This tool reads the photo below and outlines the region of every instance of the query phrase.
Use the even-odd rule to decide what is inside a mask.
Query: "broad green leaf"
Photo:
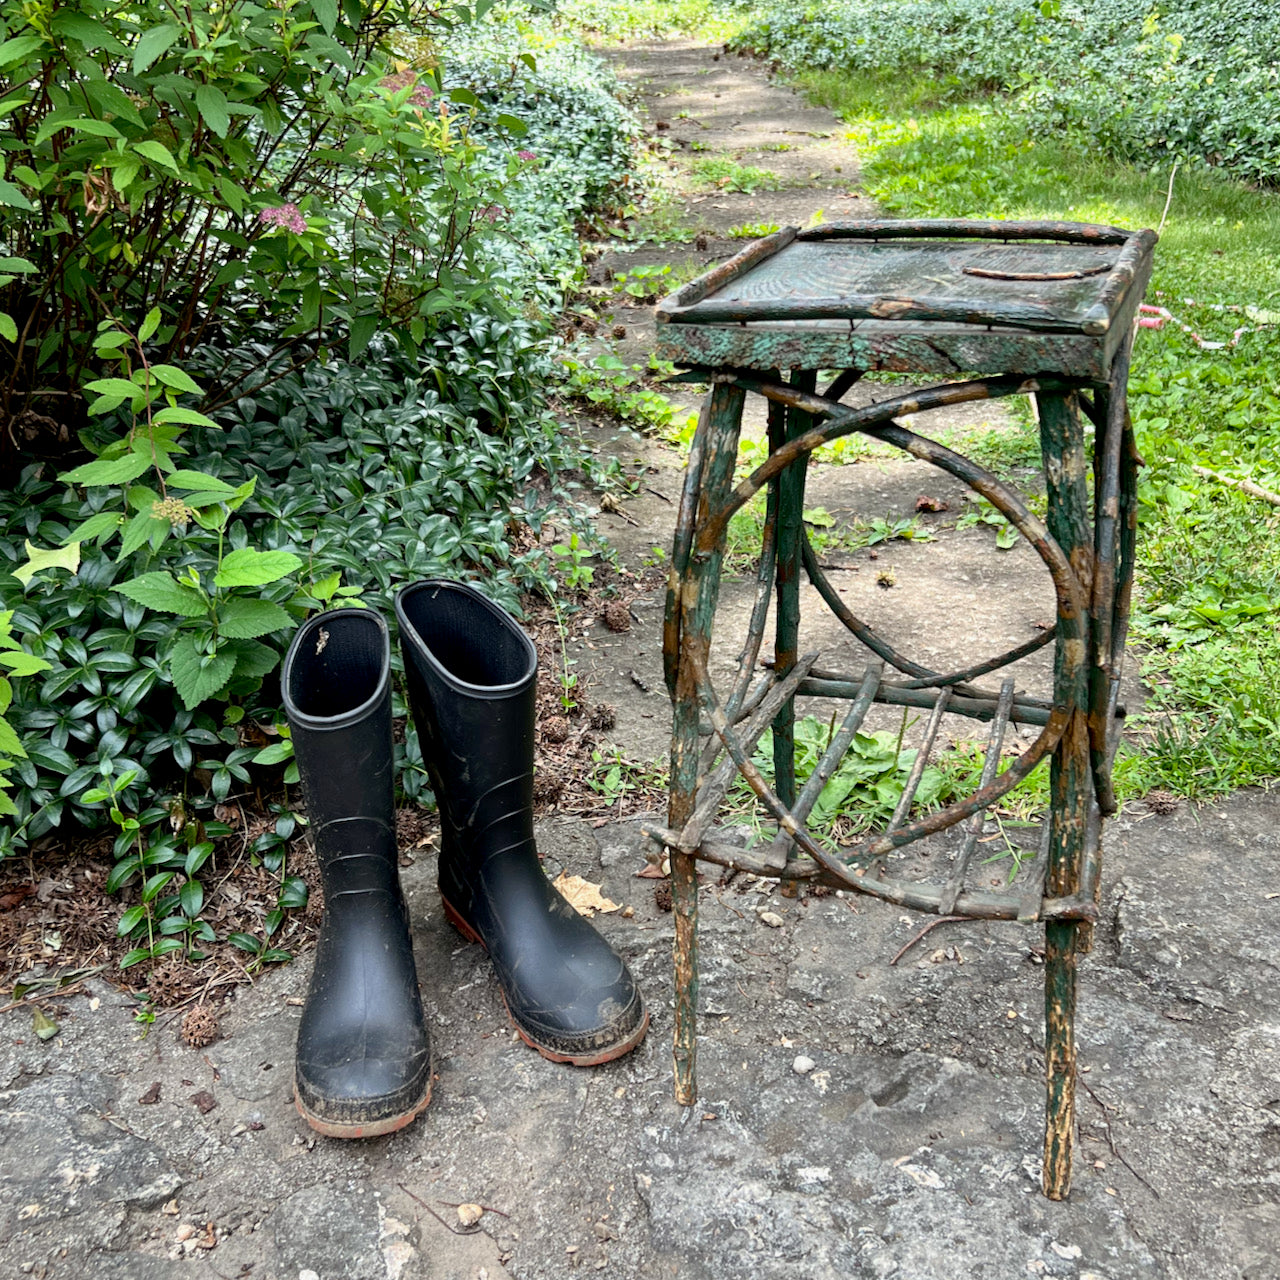
[[[17,343],[18,333],[16,323],[12,316],[7,313],[0,312],[0,337],[9,342]]]
[[[90,118],[63,122],[59,127],[66,128],[93,136],[109,138],[118,138],[123,137],[114,126],[107,122]]]
[[[173,44],[180,34],[180,29],[174,24],[165,24],[146,31],[139,39],[133,54],[132,69],[136,76],[150,66]]]
[[[119,48],[119,43],[102,24],[82,13],[78,13],[70,6],[62,6],[55,11],[55,15],[51,23],[51,30],[58,34],[72,39],[82,44],[89,50],[103,46]]]
[[[219,175],[217,181],[218,190],[227,206],[238,216],[243,212],[247,197],[243,189],[238,186],[224,175]]]
[[[129,936],[146,918],[146,905],[140,903],[129,908],[121,915],[117,927],[117,935],[121,937]]]
[[[280,580],[300,567],[302,562],[298,556],[286,551],[262,551],[252,548],[243,548],[227,554],[213,580],[218,587],[226,587],[265,585]]]
[[[140,341],[144,342],[151,338],[158,328],[161,320],[161,312],[159,307],[153,307],[148,313],[138,332],[138,337]]]
[[[166,386],[181,392],[199,394],[201,389],[195,381],[182,370],[174,366],[166,364],[157,364],[150,366],[150,371],[153,376]]]
[[[95,514],[73,529],[64,543],[77,542],[81,543],[100,538],[120,527],[122,520],[122,513],[113,511],[103,511]]]
[[[143,389],[137,384],[127,379],[116,377],[101,378],[85,383],[85,388],[103,396],[115,396],[130,399],[140,393]]]
[[[200,914],[204,900],[204,891],[201,882],[193,879],[184,883],[179,892],[180,903],[183,911],[188,917],[194,917]]]
[[[350,321],[349,354],[351,359],[357,359],[366,348],[370,340],[378,328],[379,318],[375,315],[365,315],[355,317]]]
[[[194,636],[185,635],[179,637],[172,650],[170,660],[171,675],[175,689],[187,710],[194,710],[204,701],[221,691],[230,680],[236,665],[236,659],[232,653],[220,651],[212,655],[200,654]]]
[[[35,207],[31,201],[23,194],[21,190],[12,183],[4,179],[0,179],[0,205],[17,208],[26,211],[32,211]]]
[[[101,78],[88,78],[82,81],[83,91],[91,106],[97,109],[98,114],[103,117],[110,116],[126,120],[139,127],[143,127],[145,123],[135,104],[125,92],[100,72],[93,64],[89,64]]]
[[[232,599],[219,609],[218,634],[234,639],[253,639],[292,627],[293,619],[280,605],[262,599]]]
[[[162,571],[152,571],[111,588],[149,608],[190,618],[203,617],[208,613],[208,607],[200,593],[193,588],[180,583],[169,573]]]
[[[74,574],[78,569],[80,561],[80,543],[72,542],[61,548],[50,550],[37,549],[30,541],[23,541],[29,558],[24,564],[12,571],[15,578],[22,582],[24,586],[28,585],[34,575],[47,569],[64,568]]]
[[[231,121],[227,109],[227,101],[222,91],[214,85],[202,84],[197,88],[195,96],[198,111],[207,126],[220,138],[225,138]]]
[[[142,453],[128,453],[119,458],[88,463],[60,475],[58,479],[67,483],[89,485],[123,485],[143,474],[151,465],[150,460]]]
[[[136,177],[141,167],[136,157],[127,154],[111,167],[112,182],[118,192],[123,193]]]
[[[41,36],[15,36],[0,43],[0,67],[6,67],[40,50],[45,46],[45,41]]]
[[[27,754],[22,745],[15,730],[4,718],[0,716],[0,751],[7,755],[25,758]]]
[[[159,539],[153,545],[157,548],[169,534],[172,528],[168,520],[158,518],[152,515],[148,508],[137,512],[125,525],[117,561],[122,562],[152,539]]]
[[[167,406],[155,414],[152,420],[155,425],[173,424],[184,425],[197,425],[217,428],[219,424],[206,415],[182,406]]]
[[[252,758],[252,763],[267,765],[278,764],[293,758],[294,750],[291,742],[278,742],[265,747]]]
[[[15,676],[33,675],[41,671],[51,669],[51,663],[24,651],[13,651],[5,650],[0,652],[0,664],[9,667]]]
[[[179,174],[178,167],[172,154],[164,145],[154,140],[144,140],[133,145],[133,150],[153,163],[171,171],[175,175]]]
[[[278,902],[280,907],[294,909],[305,907],[308,897],[308,891],[305,881],[297,876],[288,876],[282,883]]]
[[[229,496],[235,493],[235,488],[216,477],[200,472],[185,470],[178,470],[166,477],[166,484],[170,487],[182,490],[199,490],[212,493],[224,493]]]
[[[278,667],[280,662],[280,656],[277,651],[257,640],[229,640],[223,647],[225,651],[232,654],[236,659],[235,676],[236,680],[260,680]]]
[[[341,571],[336,571],[323,578],[315,581],[311,584],[310,593],[314,598],[323,602],[328,602],[341,585]]]
[[[338,14],[338,0],[313,0],[313,10],[322,27],[326,34],[332,35],[336,25]]]

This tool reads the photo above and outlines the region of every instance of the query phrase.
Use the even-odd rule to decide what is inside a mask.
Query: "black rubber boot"
[[[283,695],[314,846],[322,875],[325,903],[315,964],[298,1034],[294,1092],[298,1110],[313,1128],[330,1137],[358,1138],[390,1133],[408,1124],[430,1101],[431,1057],[417,981],[407,910],[399,882],[394,810],[389,632],[384,620],[369,610],[350,608],[320,613],[301,626],[286,657],[282,674]]]
[[[464,584],[436,580],[405,587],[395,599],[411,709],[442,821],[439,881],[446,915],[466,938],[480,942],[489,952],[510,1015],[520,1036],[549,1060],[592,1066],[623,1055],[642,1041],[649,1021],[643,1000],[624,962],[550,884],[536,855],[532,814],[536,652],[527,635],[506,612]]]

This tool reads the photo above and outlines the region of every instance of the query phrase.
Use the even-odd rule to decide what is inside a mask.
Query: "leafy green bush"
[[[542,35],[525,12],[506,17],[502,33],[455,30],[449,59],[417,73],[385,74],[372,42],[394,33],[342,25],[323,1],[293,5],[262,38],[318,42],[279,83],[294,112],[276,129],[267,93],[246,118],[228,108],[240,176],[255,146],[268,194],[236,211],[224,185],[196,174],[224,142],[194,99],[171,91],[182,41],[148,40],[147,6],[102,18],[131,25],[113,46],[82,25],[0,44],[23,75],[70,57],[95,85],[112,68],[126,81],[158,68],[151,99],[134,104],[148,130],[221,141],[171,150],[179,173],[146,167],[148,135],[76,132],[143,159],[123,189],[132,203],[100,218],[73,194],[63,217],[86,246],[101,224],[114,223],[115,244],[85,255],[82,274],[58,284],[67,306],[37,317],[46,337],[19,336],[33,387],[58,342],[68,387],[84,385],[90,403],[75,436],[92,459],[54,478],[47,463],[29,462],[0,502],[0,598],[25,661],[49,664],[9,705],[15,822],[0,832],[0,856],[65,823],[129,819],[117,852],[172,871],[191,851],[153,838],[170,794],[199,809],[250,783],[252,766],[286,763],[287,743],[261,744],[281,717],[273,675],[292,629],[307,610],[359,595],[386,608],[394,584],[431,573],[478,578],[506,605],[552,576],[538,533],[551,512],[572,523],[573,477],[594,464],[547,411],[547,387],[556,377],[546,311],[579,266],[572,221],[620,182],[631,121],[608,93],[609,77]],[[149,199],[185,210],[191,263],[135,271],[122,244]],[[0,214],[0,234],[11,251],[43,213],[15,202]],[[69,166],[107,163],[54,150],[45,159],[63,178],[45,194],[63,199]],[[324,80],[328,114],[307,116],[305,95]],[[523,39],[550,50],[544,62],[517,54]],[[182,314],[179,284],[209,310]],[[21,139],[0,121],[0,143],[14,152]],[[44,277],[27,270],[6,298]],[[421,771],[408,770],[405,789],[416,795]],[[114,281],[105,300],[94,273]],[[354,45],[335,61],[336,38]]]
[[[13,610],[13,636],[50,670],[13,703],[9,717],[28,754],[15,763],[17,825],[0,837],[6,845],[44,833],[68,817],[90,823],[104,802],[85,800],[108,777],[133,776],[117,789],[115,805],[138,810],[156,791],[180,790],[193,767],[207,770],[214,800],[247,779],[255,750],[242,731],[255,721],[269,727],[281,718],[272,676],[293,628],[309,609],[357,594],[387,611],[396,584],[433,574],[482,577],[490,594],[516,608],[519,594],[548,580],[548,557],[537,536],[557,496],[562,510],[571,500],[564,487],[587,460],[555,419],[538,405],[528,383],[550,377],[550,354],[533,348],[527,323],[476,320],[453,368],[452,349],[414,380],[375,346],[373,362],[316,364],[286,374],[218,414],[225,428],[192,428],[185,473],[206,487],[185,497],[204,505],[172,526],[159,556],[148,545],[118,560],[111,557],[116,522],[83,544],[77,573],[44,570]],[[103,495],[45,479],[37,465],[0,502],[0,560],[16,568],[28,541],[59,542],[96,515]],[[249,477],[241,499],[220,476]],[[501,435],[480,426],[479,412],[505,427]],[[198,350],[193,366],[217,354]]]
[[[6,5],[0,18],[0,66],[9,80],[0,102],[0,148],[6,172],[0,190],[0,342],[9,372],[0,384],[0,417],[11,426],[37,413],[77,430],[85,421],[80,386],[113,362],[97,341],[103,325],[140,335],[143,318],[158,313],[146,337],[150,363],[173,367],[228,321],[272,320],[273,340],[263,360],[290,349],[306,360],[314,344],[347,341],[355,357],[376,330],[390,331],[409,352],[423,343],[433,316],[492,301],[481,257],[485,241],[502,233],[488,213],[522,168],[514,156],[499,170],[476,162],[481,147],[469,134],[477,98],[464,86],[447,86],[435,66],[390,77],[383,49],[397,18],[432,20],[419,9],[304,0],[281,7],[202,0],[177,10],[159,0],[126,7],[90,3]],[[11,428],[0,463],[15,470]],[[519,121],[496,114],[491,127],[520,129]]]
[[[1280,43],[1280,13],[1266,0],[1245,0],[1227,7],[1202,0],[1173,0],[1157,9],[1146,0],[1094,0],[1089,4],[1042,0],[849,0],[804,5],[768,0],[738,38],[739,46],[770,56],[793,70],[835,69],[887,76],[924,70],[953,93],[1014,92],[1025,123],[1042,136],[1068,132],[1086,144],[1132,160],[1196,159],[1256,181],[1273,182],[1280,178],[1280,121],[1274,108],[1280,74],[1273,52]]]

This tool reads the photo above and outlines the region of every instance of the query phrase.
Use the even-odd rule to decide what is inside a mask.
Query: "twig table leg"
[[[698,729],[700,707],[695,657],[707,655],[718,592],[724,540],[722,535],[713,548],[700,547],[697,534],[709,511],[720,505],[732,482],[744,396],[741,388],[717,382],[702,414],[697,433],[701,438],[701,475],[691,502],[682,503],[676,545],[689,548],[684,564],[673,563],[669,606],[678,616],[678,662],[675,670],[669,823],[671,830],[680,831],[693,813],[696,801],[700,755]],[[673,1052],[676,1101],[691,1106],[697,1097],[696,1067],[697,997],[698,992],[697,931],[698,890],[695,858],[672,849],[671,881],[674,921],[675,1019]]]
[[[1056,696],[1073,707],[1069,723],[1053,754],[1051,763],[1050,838],[1046,890],[1051,895],[1069,895],[1077,891],[1090,807],[1094,801],[1087,716],[1088,696],[1088,615],[1075,620],[1060,618],[1055,680]],[[1075,1041],[1077,921],[1046,922],[1045,992],[1047,1109],[1043,1177],[1044,1192],[1050,1199],[1064,1199],[1071,1181],[1076,1063]],[[1092,540],[1082,429],[1074,393],[1040,395],[1039,407],[1049,504],[1048,523],[1053,536],[1065,552],[1085,592],[1090,581]]]

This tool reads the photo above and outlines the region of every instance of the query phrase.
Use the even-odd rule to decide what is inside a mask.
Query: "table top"
[[[792,367],[837,367],[831,357],[844,345],[868,367],[1016,371],[1024,367],[1096,375],[1112,355],[1140,300],[1150,273],[1155,234],[1087,224],[878,220],[824,224],[802,231],[788,227],[758,241],[659,303],[656,313],[660,353],[679,362],[781,367],[780,350]],[[940,365],[919,343],[941,342]]]

